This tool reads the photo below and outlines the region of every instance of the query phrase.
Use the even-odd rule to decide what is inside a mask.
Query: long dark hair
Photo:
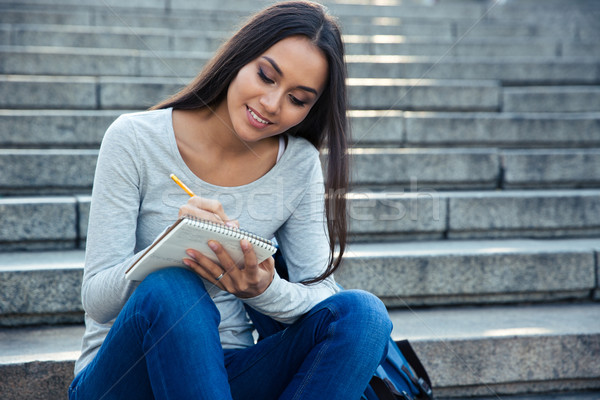
[[[255,15],[230,39],[220,48],[212,59],[192,82],[172,97],[156,105],[151,109],[162,109],[172,107],[176,109],[194,109],[206,107],[215,107],[225,99],[228,87],[241,68],[257,58],[280,40],[295,35],[307,36],[327,57],[329,74],[325,89],[304,120],[286,132],[290,135],[305,138],[319,150],[326,144],[328,157],[325,187],[325,211],[329,236],[330,257],[327,269],[319,276],[303,283],[308,284],[320,281],[331,275],[340,265],[347,241],[346,192],[348,188],[349,172],[348,159],[346,155],[348,128],[346,113],[347,109],[346,70],[344,59],[344,48],[339,27],[336,21],[326,13],[321,5],[304,1],[291,1],[273,5]],[[339,245],[336,257],[336,241]]]

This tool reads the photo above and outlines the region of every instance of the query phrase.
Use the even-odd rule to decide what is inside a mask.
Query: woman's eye
[[[274,81],[267,77],[263,71],[262,68],[259,68],[259,70],[258,74],[262,81],[263,81],[270,84],[274,83]]]
[[[291,102],[295,105],[303,107],[306,103],[298,99],[292,95],[288,96],[290,97]]]

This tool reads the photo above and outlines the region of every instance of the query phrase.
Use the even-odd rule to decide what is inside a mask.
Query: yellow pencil
[[[171,174],[170,177],[172,179],[191,197],[195,196],[195,195],[179,178],[173,174]]]

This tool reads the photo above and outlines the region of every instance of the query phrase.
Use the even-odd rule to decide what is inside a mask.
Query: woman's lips
[[[260,129],[265,127],[272,123],[272,122],[266,119],[261,115],[253,109],[248,106],[246,106],[247,116],[250,123],[253,126]]]

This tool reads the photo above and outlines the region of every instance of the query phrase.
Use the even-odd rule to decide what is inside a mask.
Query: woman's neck
[[[218,107],[211,110],[207,108],[195,110],[173,110],[173,127],[178,148],[183,159],[190,169],[199,177],[208,182],[222,186],[235,186],[253,181],[261,176],[273,167],[276,162],[278,147],[278,137],[272,137],[253,143],[248,143],[241,140],[232,128],[228,115],[224,114],[222,109]]]

